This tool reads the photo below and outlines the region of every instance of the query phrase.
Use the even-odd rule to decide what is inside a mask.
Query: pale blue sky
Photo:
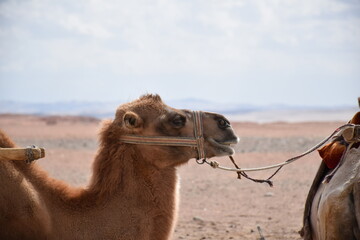
[[[189,0],[164,1],[78,0],[54,1],[50,0],[0,1],[0,100],[28,101],[34,102],[79,101],[120,101],[133,99],[144,93],[158,93],[166,100],[197,98],[219,103],[248,103],[258,105],[277,104],[335,106],[356,104],[356,99],[360,94],[360,0],[339,1],[335,0]]]

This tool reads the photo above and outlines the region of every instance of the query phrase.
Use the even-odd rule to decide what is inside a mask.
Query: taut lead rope
[[[205,159],[206,157],[204,146],[203,128],[202,123],[202,111],[193,111],[194,131],[194,137],[179,137],[157,136],[146,136],[128,135],[124,135],[120,137],[120,141],[124,143],[135,144],[155,145],[172,146],[178,146],[193,147],[197,149],[198,156],[197,159]]]
[[[230,168],[221,166],[215,161],[208,161],[204,158],[201,163],[206,163],[212,167],[227,171],[232,171],[237,172],[239,180],[242,176],[255,182],[263,183],[267,183],[271,186],[273,186],[271,179],[273,177],[278,173],[283,166],[293,162],[311,153],[317,149],[322,146],[337,134],[339,135],[341,134],[348,133],[347,129],[351,130],[351,136],[348,136],[349,139],[358,140],[360,133],[360,129],[359,125],[352,124],[348,123],[348,124],[343,125],[338,128],[331,134],[320,142],[308,150],[301,154],[291,158],[281,163],[262,167],[252,168],[239,168],[232,157],[233,156],[229,156],[229,157],[233,164],[234,164],[235,168]],[[267,170],[274,168],[279,168],[268,178],[263,180],[261,179],[254,179],[248,176],[245,172],[254,171],[258,171]]]

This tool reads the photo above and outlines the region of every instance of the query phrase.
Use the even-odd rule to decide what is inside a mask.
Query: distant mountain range
[[[166,101],[169,106],[182,109],[200,110],[220,113],[225,115],[234,120],[263,122],[276,121],[343,121],[347,119],[359,110],[356,105],[352,106],[322,107],[293,106],[283,105],[277,105],[259,106],[247,104],[216,103],[198,99],[185,99],[181,100]],[[15,114],[55,115],[70,115],[89,116],[99,118],[112,118],[117,107],[126,101],[112,102],[85,102],[76,101],[49,103],[30,103],[10,101],[0,101],[0,114],[10,113]]]

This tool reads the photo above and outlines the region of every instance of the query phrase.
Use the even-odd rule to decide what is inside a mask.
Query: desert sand
[[[258,227],[260,228],[266,240],[276,240],[301,239],[298,233],[302,225],[302,217],[305,199],[313,178],[321,160],[319,155],[315,152],[285,167],[273,178],[274,187],[270,187],[266,184],[255,183],[245,179],[237,179],[236,173],[219,171],[206,165],[199,165],[192,159],[185,165],[179,167],[180,185],[180,206],[177,224],[173,240],[227,239],[256,240],[260,238]],[[97,149],[97,135],[101,125],[101,121],[93,118],[83,117],[45,117],[22,115],[0,115],[0,129],[4,130],[20,146],[37,145],[46,149],[46,157],[36,162],[49,172],[52,177],[61,179],[75,186],[86,186],[91,176],[91,165]],[[281,122],[271,123],[233,122],[233,127],[241,140],[236,147],[236,153],[234,157],[240,167],[253,167],[281,162],[306,150],[330,134],[345,122],[314,122],[292,123]],[[272,174],[273,170],[249,174],[253,177],[258,178],[265,178]],[[226,157],[213,159],[227,166],[231,166],[230,160]]]

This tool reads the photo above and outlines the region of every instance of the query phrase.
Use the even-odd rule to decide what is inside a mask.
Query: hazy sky
[[[274,104],[335,106],[356,104],[356,99],[360,94],[360,0],[177,0],[173,1],[69,0],[54,1],[50,0],[0,1],[0,100],[9,100],[39,102],[72,101],[120,101],[133,99],[144,93],[159,93],[165,100],[196,98],[221,103],[247,103],[259,105]]]

